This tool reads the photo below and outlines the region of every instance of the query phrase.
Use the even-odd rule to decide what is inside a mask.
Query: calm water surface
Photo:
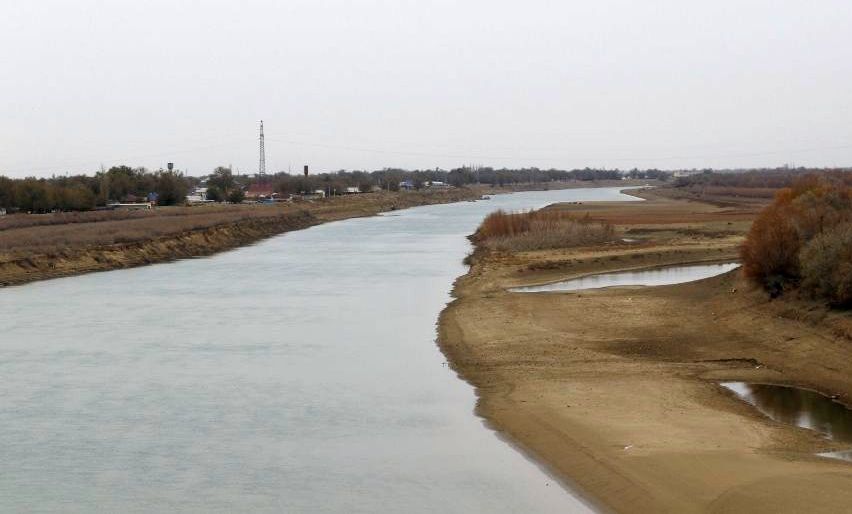
[[[533,209],[556,201],[631,200],[613,188],[499,195],[488,201],[416,208],[376,217],[343,221],[288,234],[215,257],[50,281],[0,290],[0,453],[0,511],[63,512],[263,511],[270,512],[487,512],[492,513],[587,512],[587,507],[483,425],[473,414],[475,399],[472,389],[449,370],[434,342],[436,317],[448,300],[452,281],[466,271],[460,262],[470,248],[465,238],[492,209]]]
[[[826,396],[811,390],[785,386],[739,382],[724,382],[722,386],[732,391],[739,397],[752,405],[765,415],[776,421],[816,431],[831,439],[852,444],[852,410]],[[822,454],[831,457],[852,460],[852,450]]]
[[[528,293],[534,292],[572,291],[621,286],[655,286],[676,284],[700,280],[725,273],[737,268],[740,264],[732,263],[720,264],[691,265],[683,266],[671,266],[657,269],[608,273],[592,275],[564,281],[540,285],[512,288],[511,291]]]

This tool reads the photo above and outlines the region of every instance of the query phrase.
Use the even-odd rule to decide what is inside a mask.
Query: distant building
[[[272,185],[271,184],[257,183],[253,183],[245,192],[245,200],[258,201],[269,199],[273,199],[277,196]]]
[[[350,187],[346,187],[343,192],[345,194],[357,194],[361,193],[359,187],[351,186]]]
[[[407,180],[405,181],[401,181],[399,184],[399,189],[402,190],[411,190],[415,189],[415,186],[413,181]]]
[[[153,205],[149,202],[131,203],[120,203],[116,202],[107,205],[107,208],[114,210],[149,210],[153,209]]]
[[[452,187],[452,186],[444,182],[438,181],[431,181],[426,185],[430,188],[435,189],[447,189]]]
[[[686,177],[701,174],[704,172],[701,170],[677,170],[672,172],[672,176],[675,178]]]
[[[296,196],[297,199],[306,200],[315,200],[322,199],[326,197],[326,193],[323,189],[318,189],[311,192],[305,192],[300,195]]]

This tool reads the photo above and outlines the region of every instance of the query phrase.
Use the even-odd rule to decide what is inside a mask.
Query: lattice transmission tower
[[[265,143],[264,130],[263,122],[264,121],[260,120],[259,135],[259,161],[258,176],[261,183],[265,179],[266,173]]]

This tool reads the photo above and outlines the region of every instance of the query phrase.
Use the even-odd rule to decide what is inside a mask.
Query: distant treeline
[[[207,177],[200,178],[187,176],[178,171],[153,171],[121,165],[89,175],[15,179],[0,176],[0,207],[9,211],[38,212],[91,210],[115,202],[132,202],[154,200],[160,205],[174,205],[184,203],[186,195],[197,185],[210,186],[210,199],[237,201],[241,199],[240,192],[259,182],[260,177],[234,174],[228,167],[218,167]],[[488,167],[464,167],[451,170],[419,170],[385,169],[371,172],[359,171],[342,171],[305,175],[275,174],[264,177],[265,185],[282,194],[295,194],[320,190],[333,194],[341,194],[349,187],[356,187],[365,192],[378,188],[396,191],[404,181],[416,190],[432,182],[441,182],[455,186],[485,184],[497,186],[570,180],[613,180],[622,178],[625,174],[633,178],[665,180],[671,174],[658,170],[633,170],[626,172],[615,170],[582,169],[576,170],[543,170],[536,168],[512,169],[496,169]]]
[[[295,194],[308,191],[321,190],[332,193],[340,193],[348,187],[357,187],[363,191],[368,191],[376,187],[386,190],[395,191],[399,189],[401,183],[408,182],[414,189],[419,189],[432,182],[439,182],[458,187],[475,184],[485,184],[499,187],[511,185],[543,183],[556,181],[579,180],[585,181],[602,180],[618,180],[627,175],[633,178],[666,180],[672,174],[658,170],[632,170],[628,172],[613,170],[590,169],[566,170],[529,168],[517,169],[496,169],[489,167],[463,167],[450,170],[418,170],[386,169],[372,172],[356,171],[339,171],[331,173],[312,174],[308,176],[280,173],[269,178],[277,192],[288,194]]]
[[[150,197],[156,197],[158,203],[164,205],[176,205],[184,202],[187,192],[197,179],[189,178],[176,171],[149,171],[143,168],[133,168],[126,166],[119,166],[97,173],[93,176],[81,175],[62,177],[11,179],[0,175],[0,208],[13,211],[18,210],[26,212],[77,211],[86,211],[116,201],[144,201]]]
[[[722,172],[710,170],[706,170],[701,173],[675,178],[673,182],[674,187],[703,186],[729,187],[736,188],[769,188],[778,189],[792,186],[796,180],[807,175],[847,171],[849,170],[829,169],[797,168],[781,168],[779,169],[771,169],[751,170],[740,172]]]
[[[721,197],[728,196],[768,200],[773,198],[778,190],[791,186],[800,178],[810,174],[821,174],[846,171],[834,169],[783,168],[743,171],[727,171],[723,172],[708,170],[687,176],[676,177],[672,182],[674,187],[685,192],[694,197]]]

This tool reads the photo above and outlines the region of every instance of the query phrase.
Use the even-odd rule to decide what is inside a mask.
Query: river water
[[[504,513],[587,512],[590,508],[488,429],[474,414],[474,391],[448,368],[435,343],[435,323],[456,277],[466,272],[461,260],[470,249],[466,237],[486,214],[498,208],[513,210],[536,208],[557,201],[632,200],[611,188],[494,195],[493,200],[416,208],[375,217],[341,221],[279,236],[258,244],[208,258],[54,280],[0,290],[0,511],[44,512],[474,512]]]
[[[676,266],[670,266],[654,269],[617,272],[591,275],[563,281],[539,285],[510,288],[512,292],[532,293],[537,292],[564,292],[611,287],[634,286],[656,286],[678,284],[700,280],[729,272],[739,267],[739,263],[713,263],[707,264]]]

